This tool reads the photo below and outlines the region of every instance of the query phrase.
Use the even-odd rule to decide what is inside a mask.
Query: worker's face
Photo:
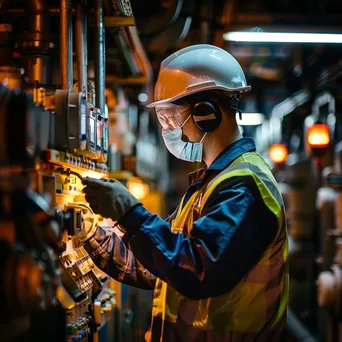
[[[186,122],[182,128],[182,141],[198,142],[203,138],[204,132],[200,131],[195,125],[191,116],[189,119],[189,117],[191,114],[191,107],[189,106],[186,111],[184,111],[181,115],[182,122]]]
[[[182,140],[186,142],[188,141],[193,142],[199,142],[203,136],[203,132],[196,128],[191,116],[191,105],[189,104],[180,105],[170,104],[164,104],[166,105],[156,107],[156,114],[159,121],[161,125],[164,130],[171,130],[177,127],[182,127]]]
[[[193,162],[197,161],[199,162],[203,161],[203,145],[202,143],[203,139],[206,135],[198,130],[192,120],[191,107],[187,105],[163,104],[165,105],[156,107],[156,115],[163,129],[162,134],[167,149],[176,157],[182,160]]]

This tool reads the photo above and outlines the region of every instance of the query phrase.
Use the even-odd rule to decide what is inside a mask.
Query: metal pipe
[[[206,44],[208,44],[211,40],[211,30],[213,19],[213,6],[212,2],[204,2],[201,9],[201,21],[200,25],[201,39],[201,43]]]
[[[81,3],[77,4],[76,13],[76,50],[77,62],[78,84],[78,91],[87,93],[87,72],[86,49],[87,44],[86,39],[86,34],[87,26],[85,14],[85,5],[82,0]]]
[[[87,79],[86,88],[88,92],[87,86],[88,88],[88,28],[89,24],[88,19],[88,14],[87,10],[88,0],[84,0],[84,29],[83,33],[84,45],[84,60],[86,68],[86,81]]]
[[[29,54],[25,55],[25,72],[28,78],[29,82],[34,83],[32,82],[37,82],[41,84],[47,85],[51,84],[52,80],[51,57],[50,55],[45,55],[41,54],[41,55],[37,53],[37,55]]]
[[[31,11],[29,18],[30,22],[29,26],[31,32],[36,32],[45,33],[47,29],[48,23],[48,10],[46,5],[46,1],[42,0],[32,0],[28,1],[28,6]]]
[[[72,42],[72,0],[60,0],[60,56],[61,88],[70,90],[72,89],[73,77],[72,75],[73,73]]]
[[[146,94],[147,92],[149,99],[153,98],[153,88],[152,84],[153,74],[153,70],[150,62],[146,53],[140,40],[138,31],[136,27],[132,26],[133,27],[128,27],[126,28],[129,33],[132,44],[135,52],[136,50],[138,57],[138,58],[141,64],[143,77],[144,76],[145,76],[147,80],[146,89]]]
[[[51,56],[46,53],[46,45],[49,40],[49,12],[45,1],[41,0],[31,0],[26,3],[28,5],[26,14],[29,19],[29,29],[25,36],[24,41],[35,41],[34,50],[25,48],[25,43],[22,47],[22,54],[25,60],[25,70],[29,80],[32,82],[38,82],[43,84],[47,84],[51,83],[52,76],[51,63]]]
[[[96,107],[100,109],[101,113],[104,113],[105,109],[105,37],[104,33],[103,10],[103,0],[96,0],[95,9],[95,51],[95,77]]]
[[[295,341],[302,342],[318,342],[316,338],[313,337],[310,333],[297,318],[295,314],[289,309],[288,312],[287,316],[286,329],[290,334],[290,336],[295,338]]]

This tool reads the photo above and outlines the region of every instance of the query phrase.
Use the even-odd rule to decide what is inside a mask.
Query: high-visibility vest
[[[185,297],[159,278],[156,283],[152,311],[152,319],[158,318],[162,320],[161,335],[165,329],[164,325],[176,327],[177,319],[181,319],[186,325],[214,334],[218,332],[222,332],[221,339],[214,338],[215,341],[275,341],[276,331],[281,331],[286,320],[287,307],[289,291],[288,262],[288,242],[283,201],[276,181],[273,176],[269,167],[260,155],[256,152],[247,152],[236,159],[224,170],[204,186],[193,194],[183,208],[182,201],[171,227],[172,231],[189,237],[193,226],[193,222],[199,218],[207,200],[219,184],[232,177],[246,176],[253,180],[259,196],[267,207],[278,219],[278,229],[275,239],[267,248],[258,262],[243,278],[235,287],[225,294],[196,301]],[[163,341],[163,335],[159,340]],[[188,341],[194,341],[189,337]],[[156,341],[155,336],[152,341]]]

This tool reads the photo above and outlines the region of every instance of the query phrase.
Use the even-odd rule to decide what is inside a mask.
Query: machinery
[[[119,150],[109,141],[111,120],[108,116],[117,110],[115,104],[108,110],[105,97],[106,75],[104,9],[114,17],[120,15],[132,16],[129,2],[119,1],[113,8],[101,1],[78,1],[62,0],[53,2],[39,1],[25,1],[0,5],[0,179],[1,311],[1,341],[34,341],[38,340],[74,342],[79,341],[126,341],[131,336],[133,313],[128,304],[128,289],[112,280],[96,266],[83,246],[79,244],[74,234],[82,230],[86,218],[95,221],[101,226],[110,228],[114,223],[94,214],[88,205],[82,192],[82,177],[104,178],[118,171],[130,160],[130,175],[140,175],[135,166],[144,164],[143,157],[130,156],[134,152]],[[136,52],[133,58],[140,58],[139,67],[149,78],[148,62],[140,44],[135,27],[131,25],[127,31],[118,23],[113,35],[128,37]],[[23,23],[15,17],[19,14],[26,17]],[[90,29],[92,34],[92,45],[88,46]],[[145,322],[139,329],[146,329],[149,324]],[[144,183],[137,177],[138,187]],[[53,29],[56,24],[60,31]],[[154,173],[158,169],[153,165]],[[78,71],[73,75],[73,68]]]
[[[334,342],[342,341],[341,328],[341,236],[340,202],[341,186],[341,90],[337,81],[338,76],[334,69],[321,77],[325,80],[315,79],[314,88],[299,91],[274,107],[268,120],[257,129],[256,141],[260,151],[269,162],[281,188],[286,208],[289,238],[290,284],[289,313],[286,332],[298,341],[311,341]]]
[[[157,125],[143,105],[152,97],[152,66],[141,43],[129,0],[0,0],[0,280],[0,340],[6,342],[32,342],[44,339],[50,342],[124,342],[143,341],[150,322],[152,291],[144,291],[118,283],[98,268],[75,236],[90,220],[109,230],[114,223],[94,213],[86,201],[82,189],[82,178],[87,177],[120,179],[150,212],[163,215],[165,205],[173,206],[171,194],[165,204],[161,192],[169,189],[167,150],[161,148]],[[290,243],[289,250],[291,283],[287,333],[297,341],[342,342],[341,316],[342,280],[341,220],[342,192],[342,140],[340,63],[331,70],[326,70],[307,87],[275,105],[282,93],[275,91],[266,107],[272,107],[270,113],[254,106],[256,100],[250,98],[248,112],[264,112],[263,121],[254,130],[258,149],[270,163],[282,190],[287,212]],[[133,1],[141,15],[140,35],[157,65],[165,52],[190,43],[185,40],[196,12],[200,12],[199,36],[202,42],[209,42],[209,24],[215,21],[217,26],[212,33],[216,45],[222,45],[223,29],[240,20],[260,20],[254,3],[248,16],[232,10],[236,5],[230,1],[217,1],[216,16],[209,1],[161,1],[163,10],[154,17],[146,15],[156,2]],[[247,54],[263,56],[263,52],[251,49]],[[180,189],[177,179],[171,179],[175,191]],[[184,163],[171,171],[186,171]],[[264,89],[263,83],[257,83],[255,89]],[[196,31],[190,42],[198,42]],[[244,133],[254,132],[247,124]],[[264,68],[260,76],[268,78]],[[328,24],[333,20],[325,15]]]

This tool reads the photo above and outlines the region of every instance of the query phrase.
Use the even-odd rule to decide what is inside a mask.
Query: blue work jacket
[[[184,296],[196,300],[216,296],[233,288],[259,260],[263,253],[276,236],[278,224],[275,216],[243,181],[235,182],[223,182],[213,193],[207,201],[200,218],[194,222],[190,237],[171,232],[170,225],[173,215],[164,220],[157,215],[151,214],[140,204],[132,208],[118,223],[127,230],[125,236],[117,229],[106,230],[99,227],[94,236],[84,245],[97,265],[117,281],[133,286],[145,289],[153,289],[157,277],[162,279]],[[252,138],[242,138],[229,146],[216,158],[209,168],[205,166],[189,175],[189,186],[185,196],[184,205],[193,193],[200,188],[207,179],[218,174],[237,158],[246,152],[255,151],[255,144]],[[225,267],[221,271],[226,275],[223,282],[221,273],[219,284],[216,277],[218,273],[209,271],[218,261]],[[237,207],[244,211],[237,217],[233,215]],[[198,252],[198,248],[209,251],[206,256]],[[211,257],[216,251],[220,251],[218,258]],[[201,284],[203,273],[206,278],[205,285]],[[192,267],[188,268],[184,260],[188,260]]]

